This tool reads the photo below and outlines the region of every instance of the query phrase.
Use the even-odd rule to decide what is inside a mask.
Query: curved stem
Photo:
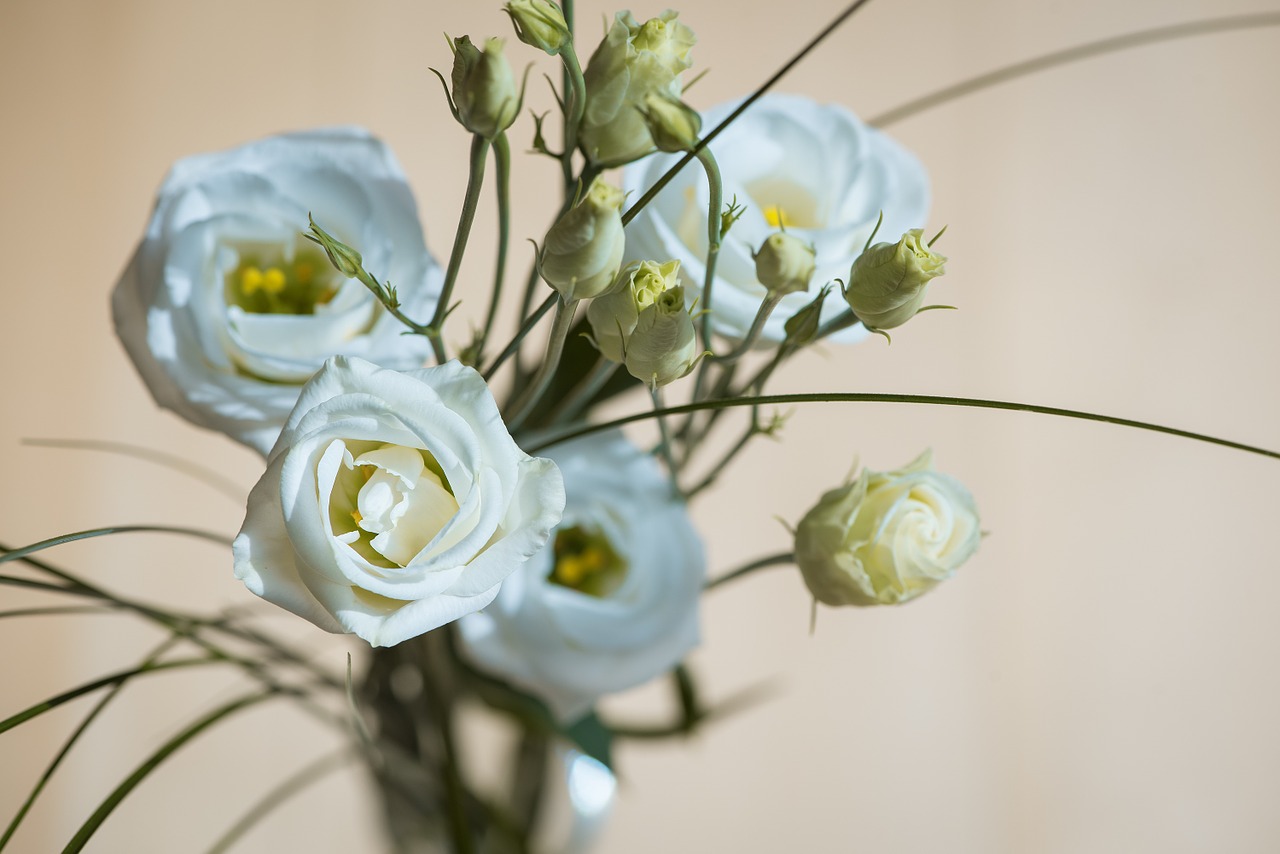
[[[708,245],[701,305],[700,333],[703,349],[709,352],[711,345],[712,293],[720,245],[721,211],[723,204],[723,184],[718,166],[710,149],[703,148],[697,152],[697,156],[705,171],[709,187],[708,218]]]
[[[474,363],[479,364],[495,321],[504,283],[510,230],[510,148],[505,132],[498,134],[493,141],[498,217],[498,241],[496,254],[494,280],[490,303],[480,338],[475,348]]]
[[[707,582],[704,586],[704,591],[711,590],[761,569],[795,564],[795,556],[793,552],[783,552],[763,557]]]
[[[1017,63],[965,80],[916,99],[872,118],[867,123],[872,126],[883,127],[934,107],[990,87],[1041,71],[1083,60],[1142,46],[1213,33],[1280,25],[1280,12],[1228,16],[1148,29],[1112,37],[1057,51]]]
[[[620,365],[602,356],[600,356],[588,375],[572,389],[551,413],[550,422],[554,424],[571,421],[607,383]]]
[[[781,295],[770,292],[765,297],[744,339],[729,353],[723,356],[709,356],[708,359],[726,363],[733,363],[751,350],[758,339],[769,317],[781,300]]]
[[[528,316],[521,327],[503,351],[482,375],[487,383],[506,360],[518,351],[523,340],[550,309],[557,304],[559,297],[558,293],[553,292],[532,314]]]
[[[564,79],[567,102],[565,108],[563,139],[563,151],[561,157],[562,172],[564,178],[566,198],[571,198],[574,183],[573,172],[573,154],[577,147],[578,132],[585,109],[586,94],[583,73],[571,41],[566,41],[559,52],[564,65]],[[566,13],[566,22],[571,21],[572,11],[571,6]]]
[[[473,136],[471,149],[469,179],[443,287],[432,319],[426,330],[438,363],[443,364],[447,358],[442,336],[443,325],[451,308],[450,302],[457,279],[478,204],[488,149],[490,144],[488,140],[478,134]]]
[[[557,308],[544,359],[535,378],[515,408],[514,413],[508,423],[510,431],[514,433],[523,425],[550,384],[563,352],[563,347],[572,326],[574,316],[579,300],[567,300],[559,299],[557,303]]]
[[[959,397],[881,393],[794,393],[736,398],[690,403],[658,410],[642,412],[597,424],[588,425],[563,432],[525,450],[531,454],[572,439],[653,418],[712,409],[778,404],[794,404],[828,402],[864,402],[901,403],[967,407],[1028,412],[1111,424],[1166,434],[1230,448],[1280,460],[1280,452],[1217,437],[1142,421],[1075,410],[1014,402]]]

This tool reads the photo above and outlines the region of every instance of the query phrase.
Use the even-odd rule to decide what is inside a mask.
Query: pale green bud
[[[625,236],[621,219],[621,208],[626,197],[622,191],[597,178],[581,202],[559,219],[547,233],[540,260],[540,272],[544,280],[567,300],[573,300],[596,297],[611,286],[621,267],[625,243]]]
[[[821,326],[821,313],[823,304],[830,291],[830,284],[822,288],[815,299],[785,321],[784,328],[786,334],[785,343],[793,347],[800,347],[808,344],[815,338]]]
[[[678,98],[681,91],[680,73],[691,65],[689,53],[696,40],[692,30],[676,21],[677,13],[669,10],[641,25],[630,12],[620,12],[584,70],[586,105],[579,138],[590,158],[597,163],[621,164],[633,161],[652,151],[654,145],[644,119],[638,110],[650,92],[663,92]]]
[[[334,268],[344,275],[350,278],[357,278],[363,270],[361,253],[341,242],[317,225],[313,218],[309,214],[310,233],[303,235],[308,239],[321,246]]]
[[[807,290],[816,268],[814,247],[793,235],[780,231],[768,237],[754,255],[757,279],[773,295],[782,295]]]
[[[648,261],[631,264],[622,271],[612,288],[590,302],[587,315],[597,347],[605,358],[615,362],[623,362],[629,339],[636,327],[640,312],[654,303],[663,293],[679,287],[679,260],[672,260],[664,264]]]
[[[630,374],[652,388],[668,384],[689,374],[700,359],[696,330],[689,312],[685,306],[683,288],[677,286],[658,294],[652,303],[639,312],[635,327],[626,343],[624,364]]]
[[[886,472],[863,471],[855,481],[826,493],[796,526],[795,560],[814,599],[829,605],[878,605],[899,604],[920,596],[948,577],[977,550],[981,537],[978,512],[971,494],[958,480],[933,470],[929,450],[904,468]]]
[[[518,38],[524,43],[540,49],[553,56],[558,54],[565,42],[570,39],[571,35],[561,8],[549,0],[509,0],[504,8],[512,20]]]
[[[868,329],[885,330],[901,326],[922,309],[927,282],[945,272],[945,257],[932,251],[922,240],[922,229],[911,229],[896,243],[878,243],[866,249],[854,262],[844,296],[851,310]]]
[[[453,96],[459,120],[469,131],[491,140],[513,123],[519,111],[520,99],[510,66],[502,53],[503,41],[494,37],[486,41],[483,51],[476,47],[466,35],[453,41],[454,65],[452,72]]]
[[[701,126],[701,116],[684,102],[661,91],[647,93],[639,108],[654,144],[661,151],[673,153],[692,151],[696,147]]]

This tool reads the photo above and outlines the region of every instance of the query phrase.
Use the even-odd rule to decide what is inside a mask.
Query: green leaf
[[[614,767],[612,757],[613,732],[603,722],[593,710],[574,724],[563,730],[563,734],[583,753],[600,762],[612,771]]]

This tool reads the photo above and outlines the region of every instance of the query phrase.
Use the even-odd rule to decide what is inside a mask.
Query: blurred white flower
[[[497,593],[500,583],[544,546],[564,507],[563,481],[553,462],[525,455],[510,437],[487,386],[477,372],[456,362],[401,374],[358,359],[332,358],[305,387],[269,458],[267,469],[249,496],[245,522],[233,545],[235,572],[252,592],[332,632],[354,633],[375,646],[392,646],[486,606]]]
[[[655,461],[615,433],[564,444],[550,453],[564,475],[567,498],[564,516],[549,545],[506,581],[493,604],[459,622],[465,650],[478,665],[541,697],[562,722],[572,722],[589,710],[599,696],[636,686],[675,667],[698,642],[698,604],[705,573],[703,549],[682,502],[672,496],[670,484]]]
[[[745,336],[767,291],[757,280],[753,251],[781,226],[816,250],[816,272],[807,289],[786,295],[771,316],[759,341],[773,345],[785,338],[784,322],[808,303],[820,287],[836,278],[844,279],[884,211],[880,235],[897,235],[925,223],[929,206],[929,182],[922,164],[894,139],[861,123],[849,110],[837,105],[822,105],[802,96],[766,94],[710,143],[723,175],[725,203],[735,198],[748,209],[729,232],[720,250],[711,307],[714,332],[738,341]],[[628,225],[627,259],[679,259],[689,301],[700,296],[705,275],[708,191],[705,173],[691,163]],[[626,168],[624,188],[638,199],[679,157],[654,156]],[[738,105],[734,102],[717,106],[704,113],[703,130],[708,133]],[[866,336],[865,330],[854,328],[835,335],[832,340],[850,342]],[[834,298],[824,305],[823,320],[830,319],[845,307]]]
[[[266,454],[297,399],[300,388],[331,354],[356,355],[399,370],[420,367],[431,349],[425,338],[401,335],[405,327],[387,313],[363,285],[336,272],[320,249],[302,238],[309,211],[342,241],[359,248],[369,269],[396,287],[406,315],[429,318],[442,282],[442,273],[426,250],[414,201],[401,168],[386,145],[359,128],[333,128],[276,136],[228,150],[185,158],[175,163],[161,187],[145,236],[113,292],[112,305],[117,333],[156,401],[196,424],[222,432]]]

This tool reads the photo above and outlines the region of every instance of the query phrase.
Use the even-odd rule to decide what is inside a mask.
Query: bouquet
[[[821,464],[781,475],[805,487],[809,500],[777,507],[761,444],[782,440],[815,404],[887,402],[1027,411],[1124,425],[1276,457],[1258,446],[1122,416],[994,398],[868,390],[858,381],[810,390],[796,369],[824,357],[852,366],[851,346],[874,334],[899,343],[874,357],[887,365],[905,340],[957,320],[941,310],[965,303],[947,276],[950,234],[931,220],[929,175],[906,146],[839,107],[771,89],[863,4],[850,4],[760,87],[702,111],[692,108],[699,38],[680,14],[614,15],[599,38],[574,25],[574,9],[539,0],[511,0],[508,38],[449,38],[443,101],[455,124],[432,131],[469,140],[465,187],[448,249],[424,235],[406,173],[386,142],[352,125],[292,132],[177,161],[163,182],[144,235],[111,295],[116,332],[156,403],[261,454],[249,489],[144,445],[62,441],[185,469],[248,504],[232,542],[187,512],[181,525],[92,526],[5,548],[6,584],[38,598],[10,610],[12,618],[98,613],[135,618],[153,633],[138,661],[16,709],[2,728],[26,727],[92,693],[96,702],[19,804],[3,840],[9,844],[66,755],[115,700],[160,673],[198,685],[213,668],[235,673],[228,690],[158,742],[77,821],[66,850],[81,850],[172,756],[266,705],[286,705],[335,748],[254,796],[245,817],[211,838],[217,851],[239,842],[283,800],[338,768],[360,769],[394,850],[579,850],[595,837],[629,770],[618,757],[638,744],[702,737],[769,706],[760,671],[739,665],[737,687],[697,660],[703,604],[752,578],[809,601],[798,625],[822,636],[844,609],[907,604],[933,589],[978,553],[985,532],[970,488],[933,462],[934,437],[894,459],[855,464],[862,440],[828,421]],[[287,622],[260,609],[158,604],[55,557],[57,548],[88,556],[122,534],[162,532],[217,543],[248,590],[290,615]],[[515,275],[519,169],[551,169],[559,186],[539,196],[547,221],[533,233],[528,275]],[[698,509],[711,503],[744,541],[773,544],[733,562],[710,561]],[[515,51],[555,61],[550,109],[523,113],[537,97]],[[473,233],[484,194],[493,194],[495,253]],[[937,101],[1035,69],[1031,63],[937,96]],[[1261,26],[1268,17],[1201,24],[1195,33]],[[513,136],[523,129],[533,156],[513,159]],[[1133,44],[1190,35],[1175,28],[1130,39]],[[318,629],[357,639],[343,648],[322,643]],[[645,685],[651,694],[636,705],[616,695]],[[1115,314],[1089,315],[1103,329]]]

